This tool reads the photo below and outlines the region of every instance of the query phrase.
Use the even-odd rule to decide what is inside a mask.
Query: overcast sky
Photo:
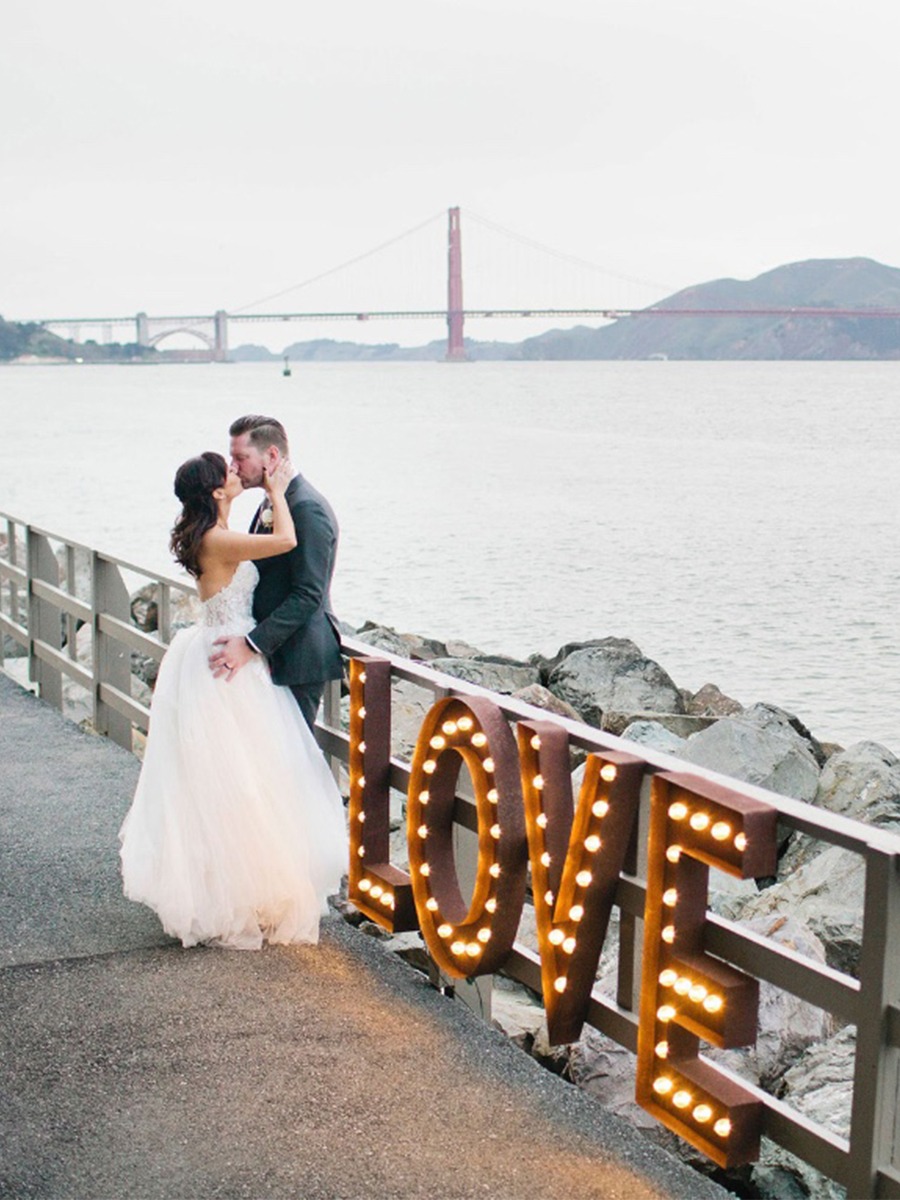
[[[232,0],[158,0],[142,6],[116,0],[34,0],[5,6],[0,27],[0,157],[3,173],[0,243],[0,314],[11,320],[50,316],[233,311],[271,296],[257,311],[439,305],[445,295],[446,208],[462,206],[468,304],[646,304],[690,283],[726,276],[748,278],[787,261],[861,255],[900,267],[897,141],[900,110],[900,5],[894,0],[374,0],[236,2]],[[441,327],[373,325],[232,328],[231,341],[287,342],[322,335],[417,343],[441,335]],[[319,286],[286,290],[433,218],[416,235]],[[530,249],[484,221],[603,269],[590,271]],[[527,336],[543,326],[468,326],[474,337]]]

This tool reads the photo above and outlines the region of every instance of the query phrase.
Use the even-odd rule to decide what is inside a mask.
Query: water
[[[246,411],[273,412],[289,427],[296,464],[331,498],[343,526],[334,597],[339,616],[358,625],[366,618],[437,637],[460,637],[490,652],[551,652],[565,641],[609,635],[629,636],[686,688],[712,681],[744,703],[767,700],[796,712],[820,738],[845,743],[868,737],[900,751],[900,574],[897,555],[900,406],[896,363],[690,363],[297,364],[287,380],[277,364],[2,368],[0,394],[5,434],[0,450],[0,509],[150,567],[173,573],[165,542],[176,508],[170,484],[178,462],[203,448],[226,449],[229,420]],[[235,508],[236,523],[248,520],[256,499],[248,495]]]

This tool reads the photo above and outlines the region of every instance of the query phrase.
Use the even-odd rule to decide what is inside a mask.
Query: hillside
[[[822,307],[824,316],[716,317],[634,316],[601,328],[554,331],[525,340],[520,348],[524,359],[644,359],[657,356],[673,359],[900,359],[900,320],[828,317],[828,308],[900,308],[900,270],[863,258],[805,261],[781,266],[748,281],[723,279],[696,285],[663,299],[650,308],[677,309],[739,309],[801,307]]]
[[[30,323],[9,322],[0,317],[0,362],[28,361],[129,362],[151,360],[157,357],[157,351],[131,343],[125,344],[115,343],[99,344],[93,341],[81,343],[59,337],[38,324]]]

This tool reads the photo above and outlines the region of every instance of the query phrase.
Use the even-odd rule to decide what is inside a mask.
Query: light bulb
[[[417,833],[420,838],[424,839],[428,837],[429,830],[427,825],[423,824],[418,827]]]
[[[493,772],[495,767],[494,760],[490,757],[486,757],[483,761],[483,767],[486,772],[491,773]]]
[[[423,771],[429,775],[434,773],[437,765],[435,760],[429,759],[423,763]]]
[[[542,775],[538,774],[533,777],[532,786],[537,790],[543,789],[544,785],[544,780]]]
[[[560,994],[565,991],[567,984],[567,978],[563,976],[556,978],[554,982],[554,989]]]
[[[427,877],[430,875],[430,865],[426,862],[419,867],[419,872],[422,876]]]
[[[715,840],[722,841],[727,840],[731,834],[731,826],[726,822],[720,821],[713,824],[710,831],[712,836]]]
[[[554,903],[555,896],[552,891],[548,890],[544,896],[545,903],[551,907]]]
[[[707,994],[707,990],[704,985],[698,983],[691,987],[689,992],[689,996],[692,1001],[696,1003],[701,1003]]]
[[[704,830],[710,825],[710,819],[709,815],[703,812],[696,812],[691,817],[689,822],[692,829],[699,832]]]
[[[673,1104],[678,1108],[682,1109],[686,1108],[692,1103],[693,1097],[688,1091],[682,1089],[674,1093],[672,1100]]]
[[[358,714],[360,718],[365,719],[366,715],[367,715],[365,706],[361,706],[358,710]]]
[[[501,834],[501,828],[499,824],[493,824],[490,829],[490,834],[495,840],[500,838]]]
[[[615,765],[610,763],[602,765],[600,772],[600,777],[606,782],[612,782],[617,777],[617,769]]]
[[[476,942],[471,942],[466,945],[466,952],[469,957],[477,957],[482,951],[482,947],[480,943]]]
[[[442,728],[443,732],[449,736],[456,734],[458,727],[456,722],[451,720],[443,722]]]
[[[425,804],[429,803],[430,797],[430,793],[427,789],[419,792],[418,798],[420,803]]]
[[[500,863],[492,863],[489,869],[489,873],[492,877],[496,878],[500,876],[501,872]]]
[[[676,1009],[671,1005],[662,1005],[657,1011],[657,1017],[660,1021],[665,1023],[671,1021],[676,1014]]]
[[[584,914],[584,908],[580,905],[573,905],[569,910],[569,917],[572,921],[577,922],[583,918]]]
[[[391,905],[393,898],[390,892],[385,892],[381,897],[381,902],[384,906],[388,907]]]
[[[665,987],[669,987],[674,984],[678,977],[676,971],[671,968],[666,968],[659,974],[659,983]]]
[[[366,818],[366,814],[364,810],[360,810],[357,816],[357,818],[360,823],[364,823]]]
[[[465,953],[465,943],[458,940],[451,943],[451,950],[454,955],[461,955]]]
[[[735,847],[739,852],[743,853],[747,845],[747,839],[744,833],[740,833],[735,836],[734,843]]]
[[[673,944],[675,939],[675,928],[671,925],[663,927],[661,934],[662,940],[668,944]]]
[[[549,867],[551,863],[551,857],[549,853],[545,851],[541,854],[540,859],[541,864],[545,867]]]
[[[601,839],[596,835],[590,835],[585,839],[584,844],[585,848],[591,853],[594,853],[601,848]]]
[[[596,800],[592,806],[592,814],[600,819],[606,816],[609,810],[609,803],[605,800]]]
[[[724,1139],[730,1135],[732,1126],[730,1120],[726,1118],[721,1118],[715,1122],[713,1128],[716,1135]]]
[[[673,820],[679,821],[684,819],[687,815],[688,811],[687,805],[682,802],[676,802],[669,806],[668,813],[669,817]]]
[[[485,902],[485,907],[488,912],[492,914],[496,912],[497,906],[497,900],[493,897],[489,897]]]
[[[365,847],[361,845],[358,847],[357,852],[358,856],[361,858],[365,856]]]
[[[361,754],[364,754],[366,750],[366,745],[365,741],[361,741],[358,746],[358,749]]]
[[[531,747],[535,750],[539,750],[541,745],[541,738],[537,735],[535,735],[531,738],[530,743]]]
[[[357,782],[360,789],[364,789],[366,785],[366,780],[364,775],[359,775]]]
[[[576,939],[570,936],[563,941],[562,946],[563,951],[567,954],[573,954],[576,947]]]
[[[379,884],[375,884],[371,889],[371,896],[376,899],[382,895],[383,891],[383,887]]]
[[[684,996],[689,993],[691,986],[691,981],[686,977],[678,977],[674,984],[674,989],[676,994]]]
[[[723,1006],[723,1001],[721,996],[714,994],[709,994],[703,1001],[703,1006],[705,1010],[711,1014],[719,1013]]]
[[[545,813],[542,812],[537,815],[536,819],[536,823],[540,829],[546,829],[548,823],[548,819]]]
[[[576,874],[576,882],[578,886],[583,888],[588,886],[592,881],[593,877],[590,871],[586,870],[582,870]]]
[[[478,940],[483,943],[487,943],[490,939],[492,935],[490,928],[483,928],[477,931],[477,936]]]
[[[668,1042],[664,1040],[656,1044],[655,1051],[656,1056],[662,1059],[666,1059],[668,1057],[669,1049]]]
[[[441,734],[437,734],[432,736],[429,743],[432,748],[440,750],[446,745],[446,740]]]
[[[707,1104],[701,1103],[694,1108],[692,1113],[693,1117],[697,1122],[702,1124],[708,1122],[712,1116],[712,1108]]]
[[[674,907],[678,898],[678,894],[676,888],[669,888],[663,893],[662,900],[663,904],[668,907]]]
[[[680,859],[682,851],[681,847],[678,845],[670,845],[666,851],[666,857],[669,862],[676,865]]]
[[[487,793],[487,798],[490,803],[495,804],[497,803],[499,798],[497,788],[490,788]]]
[[[672,1079],[662,1076],[653,1081],[653,1088],[656,1093],[660,1095],[666,1095],[672,1090],[673,1084]]]
[[[447,938],[451,936],[453,932],[453,928],[451,925],[444,923],[439,926],[437,930],[438,935],[442,938]]]
[[[479,748],[485,746],[488,739],[483,732],[478,731],[471,736],[471,744]]]
[[[560,928],[552,928],[548,935],[548,940],[555,945],[561,945],[565,938],[565,932]]]
[[[462,715],[457,722],[458,728],[464,732],[470,731],[473,727],[474,722],[471,717],[467,715]]]
[[[368,878],[364,878],[360,880],[358,887],[360,891],[365,892],[369,891],[371,887],[371,882]]]
[[[439,905],[437,900],[433,897],[429,897],[426,901],[426,907],[429,911],[433,912],[438,910]]]
[[[365,671],[360,671],[358,675],[358,679],[361,683],[365,683],[367,679],[367,675]]]

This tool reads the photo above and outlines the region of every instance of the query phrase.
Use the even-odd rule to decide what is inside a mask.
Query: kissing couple
[[[198,623],[176,633],[159,669],[144,759],[133,803],[119,833],[125,895],[156,911],[166,932],[190,946],[200,943],[238,949],[259,949],[263,943],[317,942],[320,917],[347,870],[347,833],[341,797],[312,732],[325,681],[342,677],[340,640],[329,597],[338,540],[337,519],[325,498],[291,467],[286,429],[274,418],[249,414],[230,426],[230,461],[210,450],[182,464],[175,475],[175,493],[182,506],[169,543],[175,559],[196,579],[202,612]],[[244,489],[262,487],[266,493],[247,534],[229,528],[231,503]]]

